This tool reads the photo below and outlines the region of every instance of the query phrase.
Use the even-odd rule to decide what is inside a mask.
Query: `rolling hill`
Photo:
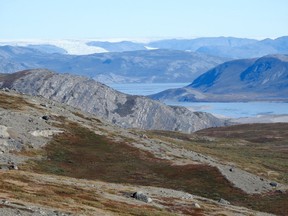
[[[0,88],[14,89],[22,93],[33,95],[40,95],[46,98],[67,104],[106,119],[107,121],[124,128],[131,128],[154,129],[190,132],[204,128],[224,125],[225,122],[207,113],[193,112],[183,107],[172,107],[150,99],[145,97],[128,95],[119,92],[107,86],[92,79],[68,74],[58,74],[48,70],[39,69],[37,70],[28,70],[10,74],[5,74],[0,77]]]

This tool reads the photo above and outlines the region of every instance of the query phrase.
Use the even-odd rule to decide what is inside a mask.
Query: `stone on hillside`
[[[220,198],[220,200],[218,202],[225,205],[230,205],[230,202],[222,198]]]
[[[277,183],[275,182],[270,182],[270,186],[275,187],[277,187]]]
[[[199,209],[202,207],[197,203],[193,203],[193,207]]]
[[[8,165],[8,169],[11,170],[18,170],[18,166],[14,164],[10,164],[12,165]]]
[[[47,120],[49,120],[49,116],[45,116],[47,115],[43,116],[42,115],[42,119]]]
[[[132,197],[140,201],[142,201],[148,203],[152,202],[152,199],[146,195],[144,194],[142,193],[144,192],[139,191],[134,193],[133,193]]]
[[[146,139],[148,139],[148,136],[146,134],[142,134],[141,137],[141,138]]]

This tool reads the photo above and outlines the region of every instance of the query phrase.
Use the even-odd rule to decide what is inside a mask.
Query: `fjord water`
[[[171,88],[180,88],[188,85],[191,83],[131,83],[125,84],[119,83],[121,84],[117,84],[111,83],[113,84],[106,84],[111,87],[113,87],[112,88],[124,93],[134,95],[145,95],[143,96],[154,94],[165,90]]]
[[[165,102],[169,105],[173,105],[184,106],[194,111],[202,111],[211,113],[216,115],[234,118],[247,117],[255,117],[261,115],[275,115],[288,114],[288,103],[276,102],[235,102],[227,103],[205,102]],[[160,92],[161,91],[172,88],[178,88],[186,86],[191,83],[129,83],[127,84],[109,84],[109,86],[121,92],[134,95],[144,95],[144,96]]]

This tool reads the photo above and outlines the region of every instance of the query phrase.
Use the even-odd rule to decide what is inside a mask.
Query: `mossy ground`
[[[2,92],[0,92],[0,98],[1,108],[5,109],[12,110],[20,111],[28,107],[31,107],[39,109],[40,108],[38,108],[32,104],[26,101],[26,100],[19,96],[16,96],[8,95]]]
[[[124,143],[113,141],[103,136],[97,135],[88,129],[74,123],[66,123],[65,126],[66,133],[60,134],[53,139],[45,149],[47,159],[38,161],[32,161],[25,169],[31,169],[37,172],[61,175],[85,179],[95,179],[115,183],[127,183],[137,185],[143,185],[156,186],[180,190],[216,200],[222,198],[229,200],[232,204],[245,206],[256,210],[269,212],[284,215],[288,213],[288,205],[287,194],[274,192],[267,194],[250,196],[235,188],[226,180],[216,168],[204,165],[192,165],[176,166],[165,160],[156,159],[152,154],[132,147]]]

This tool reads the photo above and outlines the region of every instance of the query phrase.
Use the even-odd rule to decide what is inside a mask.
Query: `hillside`
[[[225,122],[208,113],[192,112],[183,107],[171,107],[145,97],[128,95],[116,91],[94,80],[83,77],[66,74],[59,74],[46,70],[29,70],[16,73],[3,75],[0,79],[0,88],[5,88],[14,89],[22,93],[33,95],[40,95],[46,98],[70,105],[103,118],[112,123],[125,128],[129,128],[133,127],[145,129],[156,129],[188,132],[192,132],[204,128],[224,125]]]
[[[271,215],[260,211],[283,215],[287,215],[287,179],[281,177],[288,171],[284,163],[278,162],[280,166],[266,167],[265,155],[259,154],[257,160],[245,160],[245,155],[239,153],[242,147],[246,150],[250,145],[253,149],[252,155],[262,151],[261,148],[255,148],[255,143],[260,142],[251,133],[245,133],[246,127],[238,128],[218,128],[214,137],[213,129],[192,135],[160,131],[146,131],[135,129],[124,129],[114,126],[102,119],[69,106],[40,97],[21,94],[11,90],[0,91],[0,133],[1,151],[0,188],[2,201],[0,211],[1,215],[84,215],[221,215]],[[264,127],[255,125],[258,129],[258,133],[272,129],[266,148],[273,150],[270,156],[271,162],[284,156],[277,150],[287,148],[284,141],[287,134],[280,132],[287,129],[287,124],[277,125],[271,124]],[[234,155],[239,155],[245,163],[245,172],[242,164],[237,162],[234,157],[218,159],[215,155],[222,150],[208,145],[217,142],[220,146],[231,141],[236,145]],[[137,191],[141,191],[152,199],[149,203],[131,197]],[[232,133],[241,129],[246,136],[241,139]],[[262,173],[252,169],[263,164]],[[221,131],[228,136],[226,141],[221,138]],[[270,185],[272,181],[277,184],[275,189]],[[279,138],[275,130],[282,134],[283,138]],[[233,165],[226,160],[233,158]]]
[[[227,60],[226,58],[215,57],[204,54],[184,51],[162,50],[148,50],[113,53],[104,53],[89,55],[81,55],[81,56],[56,53],[39,52],[39,47],[34,49],[26,47],[2,46],[0,49],[0,72],[7,73],[16,72],[20,70],[40,68],[44,68],[64,73],[68,72],[72,74],[80,75],[92,78],[105,83],[120,83],[139,82],[146,83],[156,82],[160,83],[171,82],[185,82],[188,80],[192,80],[204,72]]]
[[[167,100],[192,101],[288,101],[288,55],[269,55],[256,59],[250,59],[236,60],[224,63],[208,71],[194,80],[191,84],[184,88],[167,90],[151,96],[152,99]]]

